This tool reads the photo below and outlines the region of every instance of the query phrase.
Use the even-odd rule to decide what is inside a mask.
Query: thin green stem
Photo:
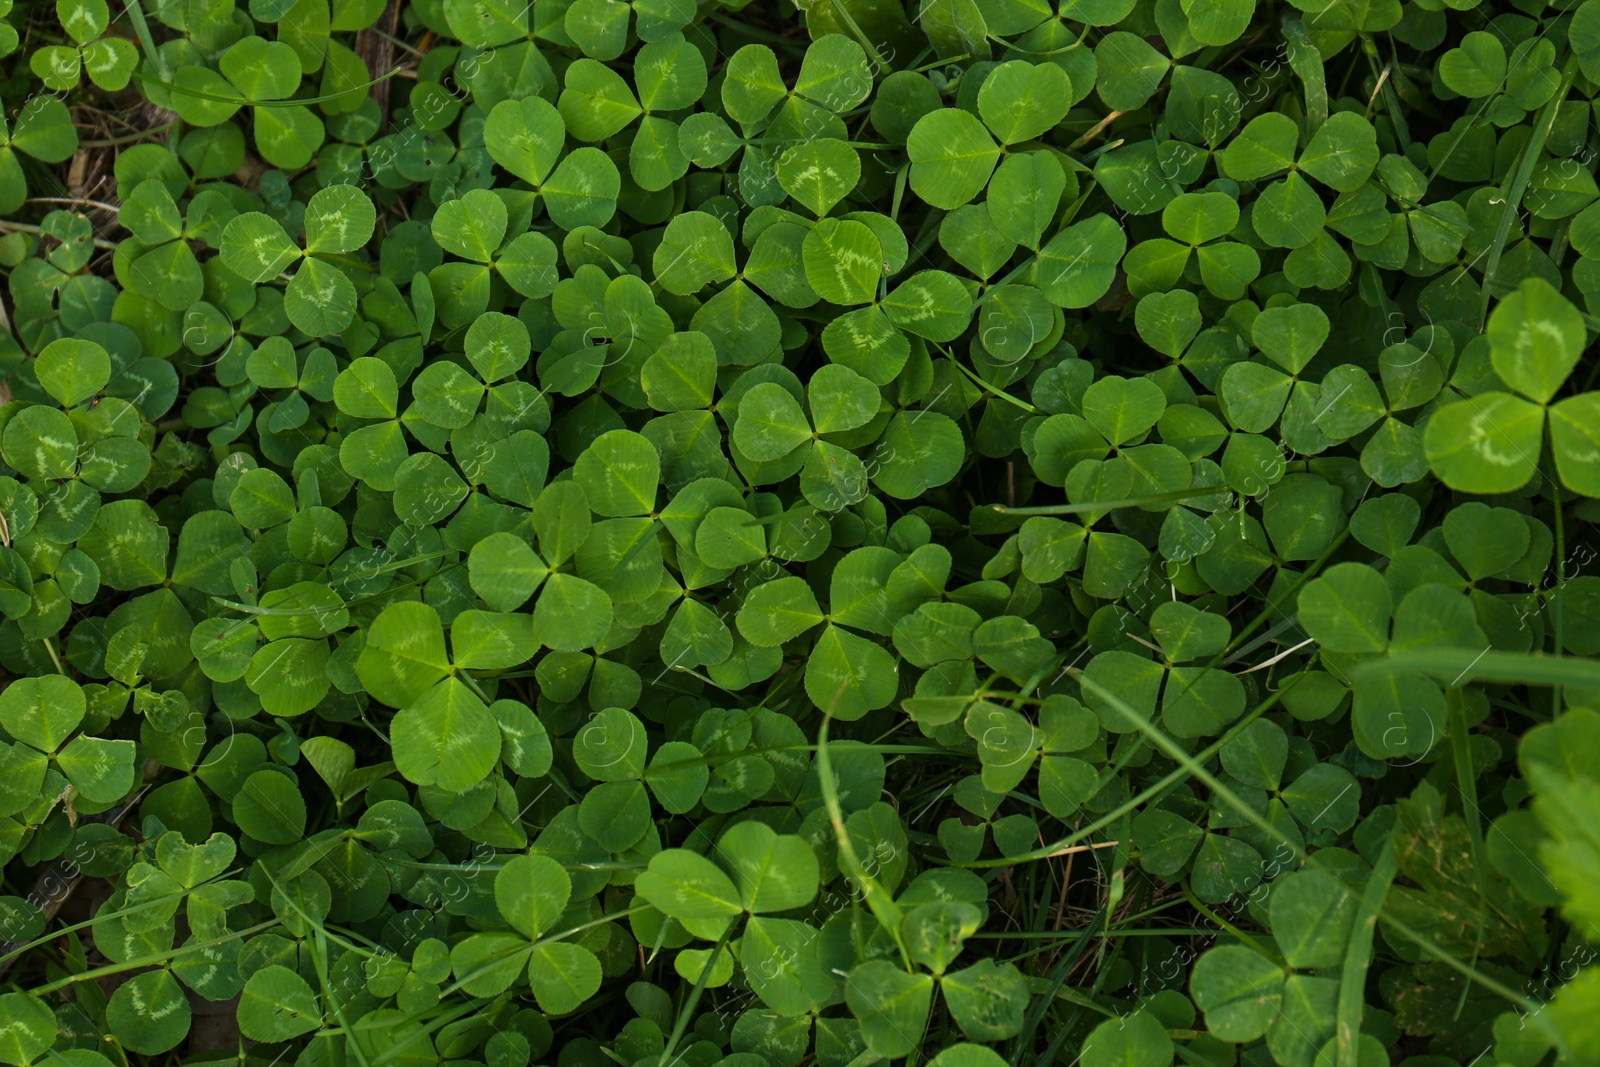
[[[1184,896],[1189,905],[1218,927],[1233,936],[1237,941],[1261,955],[1277,966],[1287,968],[1286,962],[1279,953],[1269,947],[1262,937],[1250,935],[1211,909],[1197,898],[1187,882],[1183,885]]]
[[[704,990],[706,982],[721,953],[727,950],[735,924],[730,920],[721,937],[703,963],[696,982],[678,1013],[673,1030],[659,1059],[660,1063],[667,1064],[675,1062],[672,1058],[678,1044],[682,1039],[691,1018]]]
[[[1215,495],[1226,491],[1214,486],[1206,486],[1153,494],[1141,497],[1102,501],[1023,507],[1014,507],[998,504],[990,505],[994,511],[1003,515],[1032,516],[1040,515],[1049,516],[1083,514],[1178,501],[1200,496]]]
[[[168,951],[135,958],[121,963],[110,964],[69,975],[27,991],[34,996],[41,997],[74,985],[125,972],[164,965],[175,959],[206,950],[260,933],[279,925],[281,921],[275,918],[244,929],[202,942],[188,943]]]
[[[818,780],[822,797],[839,850],[840,865],[860,889],[869,908],[894,941],[903,964],[909,972],[912,968],[911,957],[901,934],[903,913],[890,892],[866,871],[857,854],[845,826],[845,820],[832,767],[827,738],[829,725],[832,719],[831,707],[838,699],[837,694],[826,710],[819,730],[817,750]]]
[[[1564,64],[1558,88],[1537,115],[1515,171],[1510,176],[1502,194],[1503,204],[1500,218],[1484,269],[1484,285],[1481,296],[1479,330],[1487,317],[1490,299],[1489,284],[1494,278],[1522,198],[1549,137],[1561,105],[1565,101],[1578,72],[1578,62],[1575,53]]]
[[[1358,1043],[1365,1007],[1366,979],[1371,960],[1376,924],[1384,901],[1398,870],[1392,838],[1384,847],[1369,878],[1358,906],[1342,969],[1336,1013],[1336,1067],[1359,1067]]]

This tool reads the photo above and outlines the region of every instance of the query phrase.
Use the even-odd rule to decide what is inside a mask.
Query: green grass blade
[[[1358,1042],[1366,998],[1366,978],[1371,961],[1376,923],[1384,901],[1398,870],[1397,858],[1392,840],[1385,845],[1360,899],[1341,974],[1337,1008],[1337,1067],[1358,1067]]]
[[[1394,673],[1415,672],[1426,674],[1453,686],[1475,681],[1538,686],[1574,686],[1582,688],[1600,688],[1600,660],[1596,660],[1536,653],[1518,653],[1456,649],[1428,649],[1402,652],[1368,662],[1354,672],[1357,677]]]

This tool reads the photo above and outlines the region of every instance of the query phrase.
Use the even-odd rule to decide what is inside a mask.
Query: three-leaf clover
[[[805,388],[810,421],[797,400],[784,386],[772,382],[755,385],[740,398],[732,434],[737,459],[747,458],[761,465],[774,464],[781,475],[800,467],[802,495],[821,511],[837,511],[864,498],[868,490],[868,472],[856,453],[829,440],[825,435],[855,432],[878,417],[882,399],[877,386],[853,370],[837,363],[819,369]],[[767,475],[756,477],[757,482],[775,480]]]
[[[1458,490],[1484,494],[1512,492],[1535,476],[1543,450],[1546,413],[1556,469],[1563,483],[1582,494],[1600,493],[1600,454],[1595,451],[1600,422],[1600,398],[1588,392],[1551,403],[1591,340],[1582,317],[1568,300],[1541,278],[1529,278],[1502,300],[1490,316],[1487,333],[1494,372],[1514,393],[1494,388],[1443,405],[1430,416],[1422,439],[1428,462],[1444,483]]]
[[[474,189],[441,204],[430,225],[438,246],[461,260],[442,263],[428,272],[426,279],[436,301],[439,322],[449,330],[467,326],[491,307],[497,277],[521,295],[536,298],[549,295],[555,286],[556,247],[542,232],[514,232],[506,199],[488,190]],[[615,182],[608,188],[602,180],[597,187],[591,175],[575,180],[579,190],[573,216],[562,215],[562,221],[598,225],[609,219],[615,204]],[[559,196],[548,184],[543,190],[547,210],[561,211]],[[519,225],[526,227],[528,214],[519,211]]]
[[[19,154],[47,164],[61,163],[71,157],[78,147],[78,136],[67,107],[61,100],[51,95],[39,94],[30,98],[12,120],[8,129],[4,118],[0,115],[0,214],[13,214],[27,197],[27,182]]]
[[[538,649],[534,621],[528,616],[469,610],[457,616],[451,626],[452,656],[446,653],[443,628],[437,612],[427,605],[412,602],[391,605],[368,627],[366,643],[355,663],[355,671],[373,697],[398,710],[390,727],[394,761],[401,774],[418,785],[434,785],[451,792],[463,792],[485,779],[500,761],[502,722],[513,722],[515,701],[485,702],[465,670],[502,670],[525,663]]]
[[[353,186],[332,186],[320,190],[307,201],[304,218],[305,245],[303,249],[289,238],[280,222],[259,211],[244,212],[229,221],[223,232],[220,251],[223,264],[247,281],[258,285],[276,279],[300,261],[284,291],[284,310],[294,327],[313,337],[338,335],[355,317],[357,291],[346,272],[329,258],[358,250],[371,238],[377,217],[370,198]]]
[[[134,785],[135,744],[131,741],[103,739],[86,735],[78,730],[88,710],[83,687],[63,676],[17,679],[0,694],[0,727],[11,740],[4,753],[8,785],[3,795],[7,817],[43,802],[54,805],[68,784],[89,802],[108,805],[122,798]]]
[[[218,58],[218,71],[199,63],[180,64],[172,76],[171,106],[188,122],[200,127],[214,127],[231,119],[242,107],[251,106],[255,144],[263,159],[275,166],[294,171],[310,162],[325,139],[326,127],[311,107],[289,101],[299,91],[304,70],[301,55],[291,44],[251,35],[232,43]]]
[[[106,0],[57,0],[55,7],[59,23],[72,39],[73,45],[49,45],[39,48],[30,58],[30,67],[48,88],[61,92],[69,91],[78,85],[81,68],[99,88],[114,92],[123,89],[128,83],[138,62],[138,49],[132,42],[120,37],[105,35],[111,17]]]
[[[226,196],[214,190],[202,190],[188,203],[186,213],[181,215],[165,183],[150,178],[138,184],[124,200],[119,218],[134,238],[119,247],[119,254],[128,259],[127,275],[129,288],[171,310],[184,311],[196,303],[204,294],[205,278],[190,242],[197,241],[213,247],[221,244],[226,225],[237,215]]]
[[[1123,263],[1128,274],[1130,291],[1138,295],[1168,291],[1180,282],[1193,256],[1198,265],[1200,278],[1210,294],[1225,300],[1237,300],[1260,273],[1260,257],[1248,244],[1226,239],[1239,222],[1238,200],[1221,192],[1184,193],[1167,204],[1162,212],[1163,227],[1171,239],[1157,238],[1144,241],[1130,250]]]
[[[1471,599],[1453,584],[1431,581],[1392,590],[1384,575],[1363,563],[1337,563],[1304,587],[1299,596],[1299,619],[1306,632],[1316,639],[1324,660],[1346,678],[1355,677],[1351,723],[1355,741],[1360,750],[1375,759],[1426,755],[1445,733],[1447,693],[1435,680],[1412,672],[1355,672],[1361,657],[1434,647],[1483,649],[1489,646]]]

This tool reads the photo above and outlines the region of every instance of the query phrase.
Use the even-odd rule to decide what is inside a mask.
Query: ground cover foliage
[[[0,265],[6,273],[0,419],[0,1064],[123,1064],[864,1067],[868,1064],[1343,1067],[1599,1063],[1600,591],[1590,524],[1600,519],[1600,361],[1585,357],[1600,314],[1600,2],[1141,0],[701,0],[0,0]]]

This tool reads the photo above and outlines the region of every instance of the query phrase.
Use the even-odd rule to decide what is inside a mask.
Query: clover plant
[[[1287,0],[389,0],[0,0],[0,485],[0,1064],[576,1067],[1017,1067],[1551,1067],[1600,1063],[1600,762],[1600,390],[1599,0]]]

